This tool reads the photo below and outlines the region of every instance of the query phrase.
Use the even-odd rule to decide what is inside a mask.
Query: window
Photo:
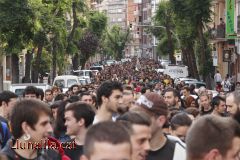
[[[147,20],[148,19],[147,12],[148,11],[143,11],[143,20]]]
[[[142,20],[142,16],[139,16],[139,21],[141,24]]]
[[[58,80],[56,80],[54,85],[58,87],[63,88],[65,87],[64,82],[64,80],[62,79]]]
[[[70,79],[68,80],[67,81],[67,87],[71,87],[73,85],[79,83],[74,79]]]

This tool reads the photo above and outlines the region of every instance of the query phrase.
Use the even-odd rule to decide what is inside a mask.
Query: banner
[[[217,51],[212,51],[213,67],[214,66],[218,66],[218,55]]]
[[[226,0],[226,37],[229,39],[234,39],[236,36],[236,34],[234,30],[234,20],[235,4],[235,0]]]

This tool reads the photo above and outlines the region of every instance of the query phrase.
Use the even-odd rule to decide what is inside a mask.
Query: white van
[[[51,86],[47,84],[41,83],[19,83],[17,84],[11,84],[9,90],[16,94],[20,97],[24,96],[23,95],[23,93],[26,87],[29,86],[36,86],[34,87],[39,88],[42,89],[45,93],[45,90],[50,89],[51,89]]]
[[[73,70],[74,75],[76,75],[80,78],[85,78],[83,79],[90,78],[92,77],[92,70]]]
[[[166,70],[165,68],[163,73],[168,75],[172,78],[174,79],[175,78],[184,77],[188,77],[188,68],[187,66],[179,65],[166,65]]]
[[[56,86],[62,88],[64,94],[67,90],[68,90],[68,88],[75,84],[79,84],[78,85],[80,84],[78,78],[78,76],[70,75],[61,75],[63,76],[58,76],[54,79],[53,86]]]

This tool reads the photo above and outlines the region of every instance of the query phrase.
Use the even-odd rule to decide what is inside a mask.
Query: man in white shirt
[[[214,76],[214,80],[216,84],[221,83],[222,82],[222,78],[220,73],[219,72],[218,70]]]
[[[230,90],[231,84],[228,78],[226,76],[224,80],[223,80],[221,84],[224,92],[229,92]]]

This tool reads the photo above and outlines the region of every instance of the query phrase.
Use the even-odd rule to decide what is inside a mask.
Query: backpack
[[[8,129],[7,124],[3,122],[0,122],[0,149],[4,147],[6,143],[9,138],[8,135],[8,131],[7,133]]]

